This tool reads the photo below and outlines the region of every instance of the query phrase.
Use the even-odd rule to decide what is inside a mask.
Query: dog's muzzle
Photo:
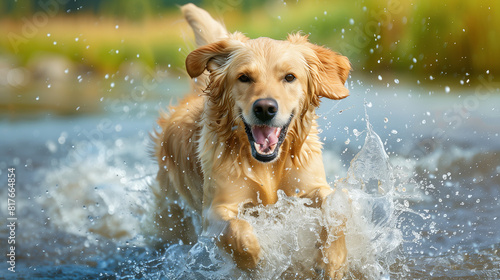
[[[287,123],[283,126],[278,127],[272,125],[274,119],[278,112],[278,105],[275,99],[265,98],[267,99],[260,99],[254,102],[252,109],[253,109],[253,113],[258,122],[257,124],[252,125],[244,121],[246,131],[250,144],[253,157],[262,162],[270,162],[277,158],[279,154],[279,149],[285,138],[287,130],[293,115],[292,115]]]

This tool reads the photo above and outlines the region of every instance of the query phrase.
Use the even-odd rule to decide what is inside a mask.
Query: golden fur
[[[158,120],[161,130],[155,137],[155,154],[159,164],[158,187],[154,189],[157,200],[156,223],[160,230],[160,236],[165,244],[180,239],[187,243],[196,240],[192,218],[183,214],[183,205],[202,216],[203,228],[215,227],[221,222],[226,225],[220,234],[220,246],[231,254],[239,268],[253,269],[259,262],[260,246],[251,226],[245,221],[237,218],[240,205],[274,204],[277,200],[277,191],[282,190],[289,196],[307,197],[313,199],[313,207],[321,207],[323,199],[333,191],[326,182],[321,152],[322,145],[319,141],[315,110],[320,104],[320,98],[339,99],[348,97],[348,90],[343,86],[351,69],[348,59],[326,48],[311,44],[306,37],[299,34],[289,35],[287,40],[279,41],[266,38],[249,39],[239,32],[229,34],[220,23],[212,19],[208,13],[192,4],[182,6],[182,12],[194,31],[199,48],[190,53],[186,60],[187,73],[193,78],[193,91],[175,107],[170,108],[169,113],[164,113]],[[277,145],[275,157],[264,162],[253,156],[249,133],[244,127],[260,129],[261,124],[255,118],[253,104],[263,98],[274,99],[279,107],[274,118],[267,124],[276,134],[285,133],[283,141]],[[325,229],[323,233],[322,259],[318,260],[328,277],[341,278],[347,253],[342,228],[333,229],[338,238],[328,243]]]

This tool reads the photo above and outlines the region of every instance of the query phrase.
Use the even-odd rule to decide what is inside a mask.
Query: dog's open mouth
[[[281,128],[272,127],[266,126],[252,126],[251,131],[254,141],[253,145],[258,153],[262,155],[267,155],[272,154],[275,150],[277,146],[279,137],[281,132]]]
[[[252,156],[256,159],[262,162],[269,162],[275,159],[279,154],[279,149],[281,145],[285,138],[287,131],[289,123],[282,127],[275,127],[264,125],[250,125],[244,122],[246,130],[247,135],[250,143],[252,152]]]

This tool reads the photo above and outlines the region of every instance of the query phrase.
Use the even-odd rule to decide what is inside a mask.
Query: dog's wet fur
[[[326,48],[310,43],[307,37],[300,34],[291,34],[283,41],[266,38],[249,39],[240,32],[228,33],[222,24],[216,21],[205,11],[190,3],[182,7],[183,14],[194,31],[198,47],[186,57],[186,71],[192,78],[192,91],[167,113],[163,113],[157,122],[162,129],[155,136],[155,155],[159,164],[158,183],[154,190],[157,201],[156,222],[159,236],[164,243],[193,242],[197,237],[190,219],[183,214],[182,205],[201,215],[204,229],[222,223],[226,225],[218,237],[220,246],[232,255],[239,268],[252,270],[260,262],[260,245],[249,223],[238,218],[239,205],[274,204],[277,200],[277,191],[282,190],[289,196],[307,197],[313,201],[313,207],[320,207],[325,197],[333,192],[326,180],[323,164],[315,111],[320,104],[320,98],[341,99],[348,96],[348,90],[343,86],[351,68],[347,58]],[[323,241],[318,267],[324,270],[327,278],[340,279],[344,272],[347,253],[342,226],[335,229],[324,229],[321,234]],[[336,233],[336,239],[332,241],[326,238],[327,231]]]

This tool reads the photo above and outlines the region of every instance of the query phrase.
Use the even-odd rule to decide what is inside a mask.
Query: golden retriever
[[[260,258],[260,245],[249,223],[238,218],[239,207],[274,204],[278,200],[277,191],[282,190],[289,196],[311,198],[313,207],[321,207],[323,199],[333,191],[327,183],[323,165],[315,111],[320,104],[320,98],[341,99],[348,96],[348,90],[343,86],[350,72],[350,64],[347,58],[328,49],[309,42],[307,36],[292,34],[282,41],[265,38],[250,39],[238,32],[228,33],[221,23],[217,22],[205,11],[191,4],[181,7],[184,16],[194,31],[198,47],[186,57],[186,71],[193,80],[191,93],[159,118],[158,123],[161,129],[155,136],[155,155],[159,163],[158,186],[153,188],[157,203],[155,223],[160,230],[160,237],[163,243],[192,242],[196,240],[193,223],[193,215],[186,215],[183,210],[186,206],[201,217],[204,229],[217,227],[224,223],[223,229],[217,232],[219,245],[230,253],[239,268],[250,270],[258,265]],[[328,277],[337,279],[343,276],[347,252],[342,228],[323,229],[321,252],[318,264]],[[327,238],[327,232],[334,233],[337,238]]]

